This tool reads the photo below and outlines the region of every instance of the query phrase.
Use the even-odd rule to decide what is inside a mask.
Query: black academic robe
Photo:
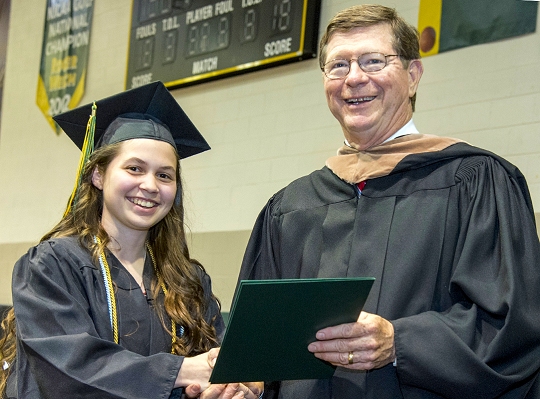
[[[183,357],[170,354],[171,338],[164,329],[154,307],[162,306],[163,292],[155,299],[149,289],[146,298],[132,276],[110,252],[107,257],[115,290],[119,331],[119,344],[114,343],[104,283],[101,272],[92,260],[88,250],[80,246],[75,237],[48,240],[32,248],[15,265],[13,275],[13,302],[17,323],[17,357],[10,381],[10,389],[17,388],[16,393],[7,391],[10,396],[22,399],[55,398],[119,398],[140,399],[179,397],[181,389],[177,389],[171,394]],[[205,320],[212,322],[221,338],[224,328],[218,305],[212,298],[210,277],[199,267],[194,265],[199,273],[208,304]],[[146,257],[143,275],[145,287],[150,287],[154,272],[150,257]]]
[[[272,197],[257,219],[242,265],[239,279],[301,278],[368,276],[377,278],[363,310],[383,316],[394,325],[397,366],[391,364],[366,372],[338,368],[331,380],[274,382],[267,384],[265,398],[306,399],[485,398],[540,398],[540,384],[535,381],[540,365],[540,250],[529,193],[523,176],[514,166],[486,151],[459,142],[441,151],[407,155],[387,175],[368,180],[360,195],[354,185],[344,182],[326,167],[293,182]]]

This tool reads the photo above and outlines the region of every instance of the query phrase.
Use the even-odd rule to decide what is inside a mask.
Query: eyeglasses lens
[[[366,72],[374,72],[382,70],[386,65],[386,58],[383,54],[377,53],[367,53],[362,55],[356,60],[335,59],[328,62],[324,65],[324,72],[327,77],[331,79],[338,79],[346,77],[350,73],[351,61],[357,61],[361,69]]]

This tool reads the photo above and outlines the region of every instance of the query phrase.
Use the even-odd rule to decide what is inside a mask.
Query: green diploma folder
[[[308,344],[316,340],[315,335],[317,331],[323,328],[356,321],[363,307],[375,278],[327,278],[320,279],[247,280],[240,282],[231,309],[229,322],[215,366],[209,382],[216,383],[313,379],[323,379],[332,377],[336,367],[317,358],[307,349]]]

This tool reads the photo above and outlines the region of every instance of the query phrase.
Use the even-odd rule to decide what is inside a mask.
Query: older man
[[[540,367],[540,249],[528,187],[518,169],[498,156],[456,140],[418,133],[412,120],[417,87],[423,71],[417,32],[390,8],[362,4],[337,13],[328,26],[320,44],[320,62],[328,106],[342,127],[346,145],[319,170],[295,181],[274,195],[260,214],[251,237],[239,279],[300,278],[362,276],[377,277],[362,314],[355,323],[322,329],[308,349],[317,357],[338,366],[331,380],[268,382],[265,397],[293,399],[414,398],[539,398],[540,391],[536,376]]]

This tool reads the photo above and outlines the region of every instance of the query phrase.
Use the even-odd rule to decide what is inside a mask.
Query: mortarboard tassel
[[[94,140],[95,126],[96,114],[97,106],[95,101],[92,106],[92,112],[89,118],[87,125],[84,142],[82,147],[80,160],[76,177],[75,185],[67,205],[67,207],[64,213],[64,217],[68,215],[77,202],[77,198],[82,178],[82,174],[86,163],[94,150]]]

